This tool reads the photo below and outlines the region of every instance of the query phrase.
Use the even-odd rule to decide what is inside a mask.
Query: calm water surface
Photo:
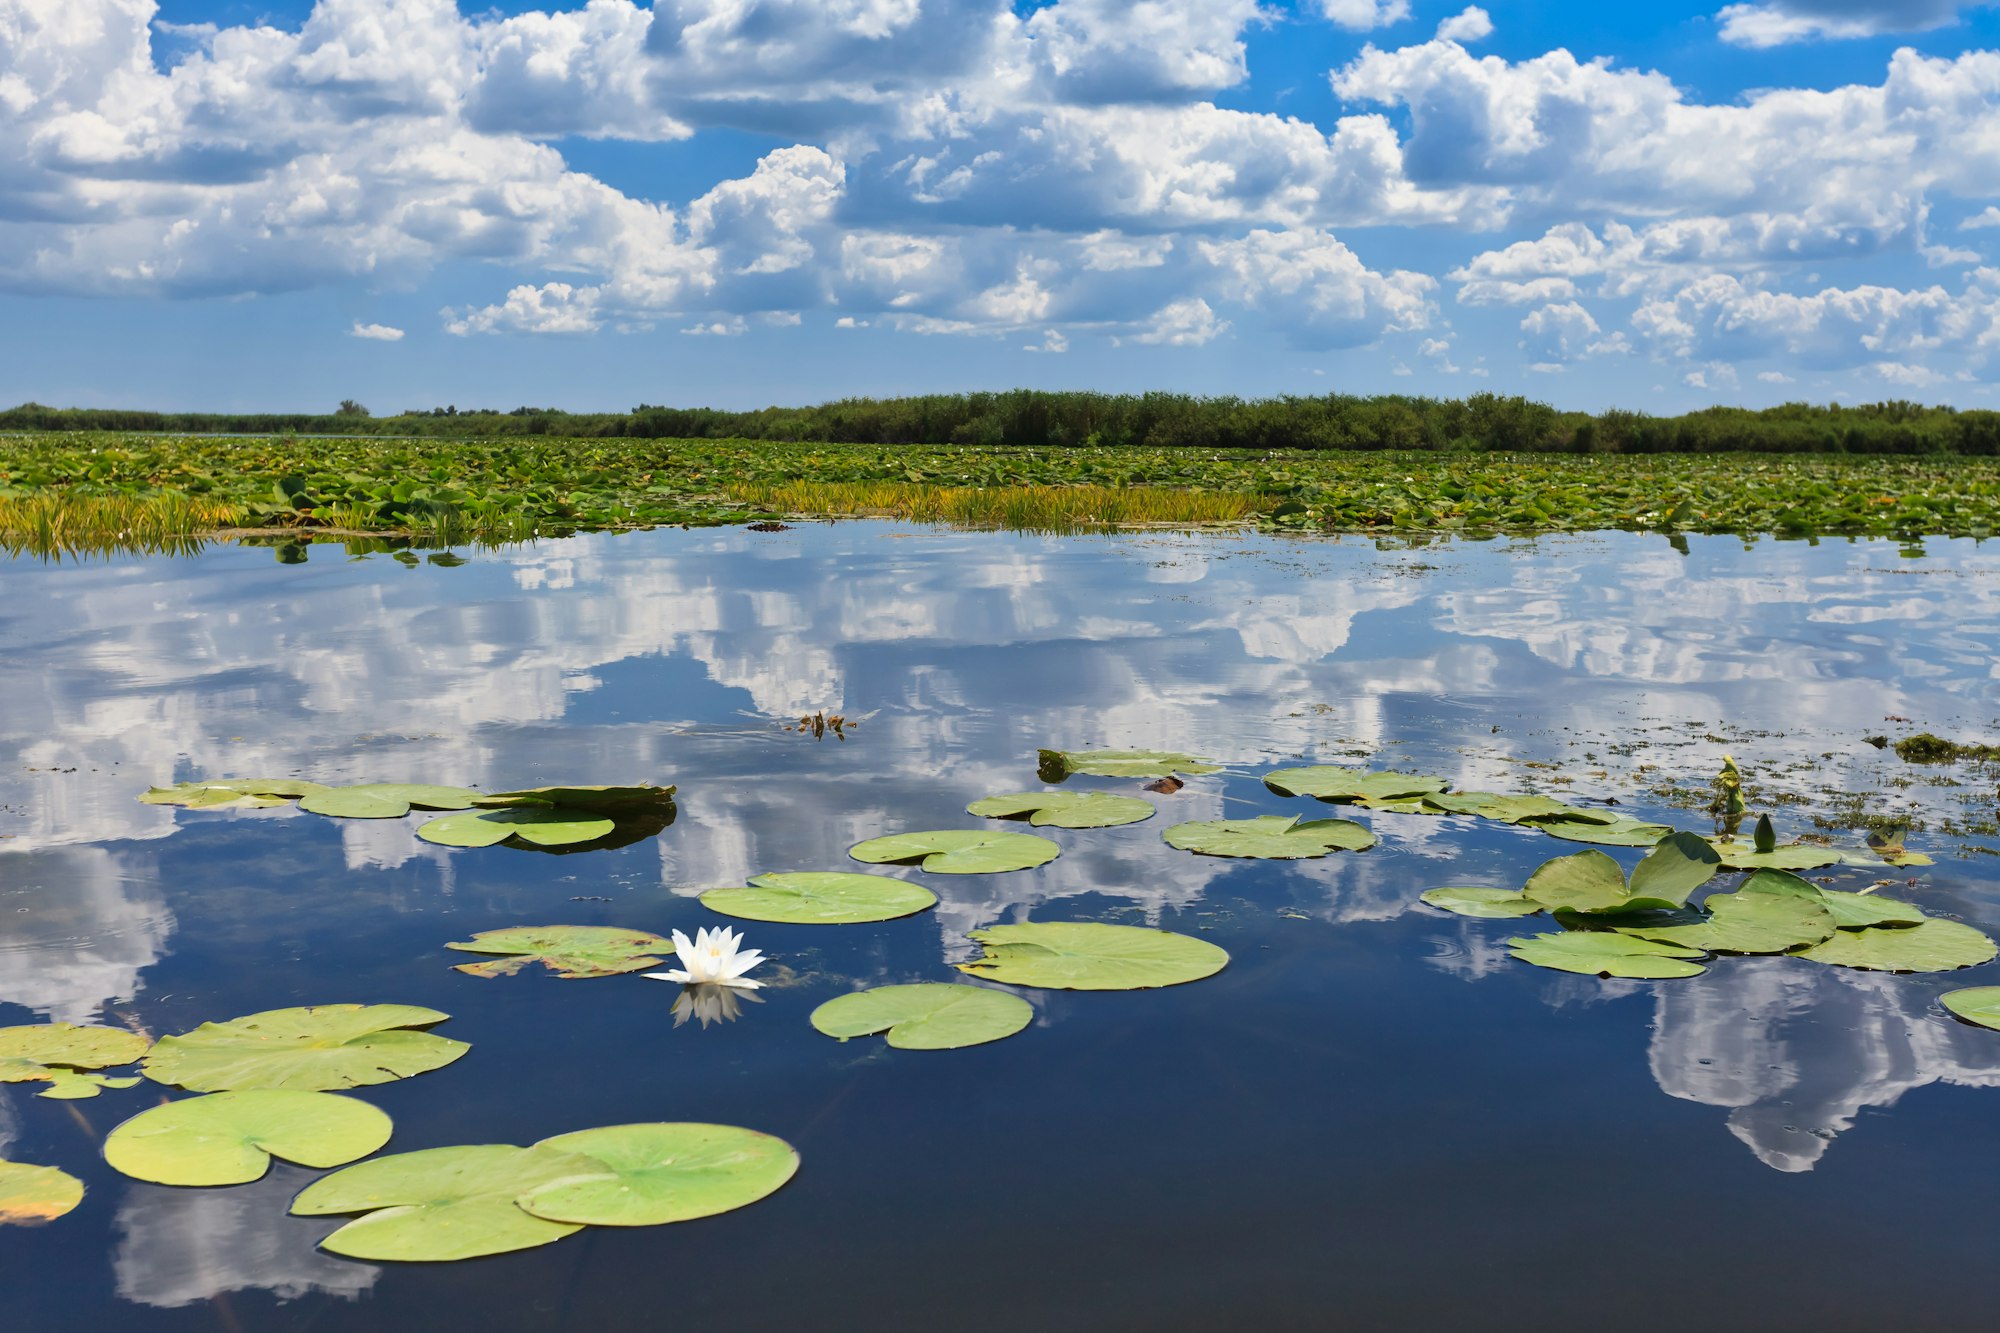
[[[49,1227],[0,1231],[8,1329],[918,1329],[1969,1327],[1991,1318],[2000,1164],[2000,1034],[1954,1023],[1933,1002],[1942,989],[2000,982],[2000,967],[1902,978],[1781,959],[1725,959],[1694,980],[1639,984],[1569,977],[1508,960],[1509,925],[1436,914],[1417,895],[1445,882],[1511,886],[1572,844],[1472,820],[1373,815],[1377,849],[1289,865],[1191,857],[1159,841],[1172,821],[1327,810],[1271,794],[1258,775],[1301,759],[1434,771],[1465,787],[1558,791],[1705,830],[1654,792],[1707,781],[1726,748],[1782,793],[1781,827],[1799,833],[1843,791],[1973,826],[1994,813],[1990,777],[1934,786],[1863,739],[1921,730],[1992,739],[2000,654],[2000,549],[1968,543],[1815,545],[1613,535],[1384,550],[1368,542],[1182,536],[1054,539],[851,523],[760,535],[738,530],[581,537],[417,567],[320,548],[292,567],[257,549],[63,566],[0,564],[0,1023],[122,1021],[162,1034],[264,1008],[336,1001],[433,1005],[475,1049],[449,1069],[361,1093],[397,1120],[391,1152],[662,1118],[732,1122],[784,1136],[804,1157],[796,1180],[766,1202],[713,1220],[635,1231],[590,1230],[541,1250],[450,1266],[365,1265],[315,1250],[334,1222],[284,1215],[310,1171],[282,1166],[252,1187],[188,1191],[125,1181],[97,1159],[100,1135],[159,1096],[153,1085],[65,1104],[0,1086],[0,1154],[83,1176],[85,1204]],[[470,979],[441,945],[499,925],[578,922],[664,930],[722,923],[692,896],[762,871],[849,868],[848,845],[889,831],[975,826],[966,802],[1033,786],[1040,746],[1185,748],[1235,765],[1165,798],[1147,824],[1053,835],[1064,855],[1033,872],[919,878],[943,899],[935,912],[869,927],[746,926],[774,981],[735,1021],[673,1026],[673,987],[646,980]],[[813,1006],[861,985],[955,978],[971,928],[1018,919],[1144,922],[1211,938],[1234,959],[1216,979],[1152,993],[1028,992],[1039,1018],[1021,1037],[969,1051],[925,1054],[823,1039],[805,1021]],[[274,774],[515,787],[558,781],[679,783],[681,817],[655,841],[569,857],[427,846],[408,822],[173,810],[134,802],[154,782]],[[1989,836],[1932,830],[1911,840],[1938,860],[1895,891],[1935,912],[2000,931],[2000,864]],[[781,729],[820,708],[861,720],[845,742]]]

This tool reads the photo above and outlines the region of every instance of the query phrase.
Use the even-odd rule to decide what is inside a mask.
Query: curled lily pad
[[[925,983],[885,986],[841,996],[817,1007],[809,1018],[814,1029],[840,1040],[886,1032],[888,1045],[896,1048],[922,1050],[956,1049],[1002,1039],[1023,1030],[1033,1018],[1033,1008],[1019,997],[986,988],[957,984]]]
[[[715,1215],[751,1204],[775,1192],[795,1174],[800,1159],[791,1145],[773,1136],[734,1126],[692,1123],[648,1123],[605,1127],[566,1134],[541,1141],[536,1148],[583,1155],[597,1163],[596,1170],[549,1181],[523,1191],[515,1202],[527,1213],[549,1221],[581,1225],[640,1226],[659,1225]]]
[[[1703,904],[1710,917],[1699,924],[1620,928],[1625,932],[1653,940],[1717,953],[1776,954],[1819,943],[1833,935],[1837,928],[1833,914],[1812,897],[1744,890],[1729,894],[1710,895]]]
[[[166,787],[152,787],[138,798],[142,803],[193,808],[264,808],[287,805],[293,799],[326,789],[320,784],[290,779],[239,779],[232,780],[185,782]]]
[[[1527,897],[1550,908],[1585,913],[1616,913],[1673,909],[1683,906],[1691,893],[1715,874],[1718,859],[1702,840],[1691,834],[1672,834],[1662,839],[1634,871],[1629,886],[1618,862],[1601,851],[1586,851],[1550,860],[1534,871],[1524,891]]]
[[[1219,972],[1230,959],[1226,951],[1205,941],[1166,931],[1110,924],[1063,922],[995,926],[970,932],[970,937],[986,948],[984,957],[957,966],[961,972],[1008,984],[1054,989],[1119,990],[1161,987],[1199,980]]]
[[[37,1225],[62,1217],[79,1205],[84,1195],[84,1184],[75,1177],[54,1167],[0,1160],[0,1224]]]
[[[1058,844],[1035,835],[974,830],[937,830],[895,835],[867,840],[850,848],[850,856],[867,863],[914,862],[932,873],[992,873],[1032,868],[1053,860],[1061,853]]]
[[[1421,895],[1421,900],[1431,906],[1463,916],[1478,918],[1512,918],[1532,915],[1543,910],[1542,904],[1528,898],[1523,891],[1471,886],[1451,886],[1428,890]]]
[[[1377,840],[1367,828],[1350,820],[1332,819],[1303,822],[1296,816],[1262,816],[1249,819],[1190,822],[1176,825],[1164,831],[1163,838],[1172,847],[1209,855],[1266,859],[1315,859],[1337,850],[1363,851],[1375,845]]]
[[[1963,1020],[1987,1028],[2000,1029],[2000,987],[1986,986],[1959,989],[1943,993],[1937,998],[1945,1008]]]
[[[1044,782],[1059,783],[1076,774],[1095,776],[1161,778],[1177,774],[1189,776],[1219,772],[1221,767],[1202,759],[1181,753],[1138,750],[1104,750],[1073,752],[1044,749],[1039,751],[1038,774]]]
[[[593,842],[614,833],[616,826],[614,819],[581,811],[534,806],[514,808],[470,810],[427,821],[416,830],[419,838],[440,845],[470,848],[493,846],[512,839],[540,846],[562,846]]]
[[[136,1179],[177,1186],[215,1186],[247,1183],[263,1177],[273,1156],[315,1168],[345,1165],[380,1149],[393,1132],[389,1116],[358,1099],[321,1092],[256,1090],[220,1093],[171,1102],[144,1111],[115,1128],[104,1140],[104,1156],[113,1168]]]
[[[1976,965],[1992,960],[2000,950],[1990,938],[1972,927],[1956,922],[1928,920],[1913,926],[1877,926],[1837,931],[1832,937],[1803,951],[1799,956],[1823,963],[1862,969],[1899,972],[1942,972]]]
[[[741,919],[800,924],[849,924],[885,921],[921,912],[937,904],[937,896],[923,886],[889,876],[840,872],[767,873],[752,878],[747,886],[710,889],[701,895],[701,902],[710,909]]]
[[[1696,976],[1707,970],[1700,964],[1686,960],[1700,958],[1703,951],[1610,932],[1578,931],[1511,938],[1508,943],[1513,958],[1547,968],[1583,974],[1638,979],[1670,979]]]
[[[360,1260],[449,1261],[532,1248],[574,1234],[581,1226],[538,1218],[518,1207],[516,1200],[538,1188],[566,1178],[604,1174],[604,1164],[593,1157],[539,1146],[471,1145],[402,1153],[351,1166],[314,1182],[296,1196],[289,1211],[301,1217],[364,1213],[320,1242],[325,1250]]]
[[[37,1082],[51,1085],[38,1095],[53,1099],[79,1099],[97,1096],[103,1088],[126,1088],[138,1084],[137,1077],[108,1077],[91,1071],[129,1064],[141,1058],[152,1045],[149,1039],[124,1029],[52,1023],[0,1029],[0,1082]]]
[[[1516,821],[1522,825],[1535,827],[1548,834],[1563,840],[1599,845],[1645,847],[1655,846],[1660,839],[1671,835],[1676,831],[1667,826],[1622,816],[1608,823],[1591,822],[1568,818],[1550,818],[1532,817]]]
[[[1154,807],[1143,799],[1104,793],[1024,792],[989,797],[975,801],[966,808],[968,813],[986,817],[1012,819],[1026,817],[1032,825],[1080,829],[1120,826],[1145,820],[1155,813]]]
[[[161,1038],[141,1067],[148,1078],[202,1092],[247,1089],[329,1090],[384,1083],[434,1070],[459,1058],[469,1048],[468,1044],[416,1029],[444,1021],[449,1015],[417,1006],[344,1004],[271,1010],[224,1022],[206,1024],[186,1034]]]
[[[514,974],[537,962],[564,979],[586,979],[639,971],[660,964],[673,950],[672,942],[653,933],[615,927],[558,925],[533,927],[511,927],[476,933],[470,941],[447,943],[446,949],[504,956],[456,966],[455,970],[486,978]]]
[[[476,804],[489,807],[542,805],[610,817],[621,822],[644,817],[672,806],[677,787],[639,784],[635,785],[563,785],[481,794]]]
[[[1271,790],[1286,796],[1308,796],[1330,802],[1350,802],[1364,799],[1386,801],[1423,797],[1446,789],[1450,783],[1443,778],[1394,772],[1374,772],[1336,766],[1316,766],[1280,770],[1267,774],[1263,781]]]

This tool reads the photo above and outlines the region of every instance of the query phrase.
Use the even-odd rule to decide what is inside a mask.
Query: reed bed
[[[94,496],[60,492],[43,493],[0,497],[0,545],[10,556],[24,554],[54,560],[126,553],[189,553],[200,550],[207,536],[241,521],[242,505],[173,493],[137,496]]]
[[[1254,520],[1271,501],[1252,494],[1149,487],[1112,488],[1093,485],[958,487],[896,482],[791,482],[729,486],[732,498],[768,511],[807,516],[845,515],[901,518],[915,522],[1042,532],[1069,532],[1089,529],[1152,526],[1186,527],[1241,523]]]

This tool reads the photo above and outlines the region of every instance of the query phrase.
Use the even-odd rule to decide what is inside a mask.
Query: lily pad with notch
[[[843,1040],[885,1032],[890,1047],[914,1050],[957,1049],[999,1040],[1022,1031],[1033,1019],[1033,1007],[1016,996],[987,988],[941,982],[884,986],[852,993],[826,1002],[813,1011],[809,1020],[816,1031]]]
[[[686,1122],[629,1124],[578,1131],[539,1141],[537,1149],[579,1154],[596,1162],[596,1170],[554,1179],[521,1192],[516,1205],[534,1217],[562,1224],[613,1226],[653,1226],[712,1216],[752,1204],[774,1193],[795,1175],[800,1158],[790,1144],[771,1135],[735,1126]]]
[[[1635,979],[1673,979],[1697,976],[1707,968],[1691,960],[1703,957],[1701,950],[1666,944],[1614,932],[1573,931],[1508,939],[1512,958],[1546,968],[1582,974]]]
[[[1266,774],[1263,780],[1267,787],[1278,794],[1289,796],[1307,796],[1331,803],[1343,803],[1364,800],[1387,802],[1417,800],[1445,791],[1449,784],[1444,778],[1387,771],[1372,771],[1336,766],[1315,766],[1279,770]]]
[[[1121,826],[1143,821],[1155,814],[1155,807],[1149,802],[1138,798],[1099,792],[1020,792],[988,797],[972,802],[967,808],[967,813],[984,817],[1006,819],[1026,818],[1031,825],[1083,829]]]
[[[587,812],[537,806],[516,808],[469,810],[427,821],[417,829],[417,837],[434,844],[465,848],[489,847],[508,842],[535,847],[560,847],[599,842],[616,832],[616,820]]]
[[[1703,903],[1709,919],[1692,925],[1619,927],[1622,932],[1665,943],[1719,953],[1744,954],[1778,954],[1817,944],[1831,937],[1838,928],[1834,916],[1822,903],[1805,896],[1755,891],[1745,888],[1734,893],[1710,895]]]
[[[54,1023],[0,1028],[0,1083],[49,1083],[38,1095],[44,1098],[70,1100],[95,1097],[105,1088],[129,1088],[141,1081],[136,1077],[112,1077],[94,1071],[130,1064],[140,1059],[152,1045],[150,1039],[121,1028]]]
[[[1823,963],[1860,969],[1896,972],[1944,972],[1978,965],[1993,959],[2000,950],[1987,935],[1963,923],[1932,919],[1913,926],[1875,926],[1837,931],[1831,938],[1801,952],[1799,956]]]
[[[102,1145],[106,1162],[123,1174],[143,1181],[178,1186],[217,1186],[249,1183],[264,1176],[273,1156],[314,1168],[341,1166],[377,1151],[390,1139],[393,1124],[385,1113],[361,1100],[323,1092],[279,1090],[256,1090],[220,1093],[169,1102],[142,1112],[113,1129]]]
[[[1691,834],[1681,833],[1663,837],[1634,870],[1629,885],[1620,864],[1606,853],[1592,850],[1552,859],[1536,869],[1524,889],[1525,896],[1549,908],[1589,914],[1604,914],[1682,908],[1692,892],[1714,876],[1719,860],[1703,840]]]
[[[1527,897],[1524,891],[1474,886],[1449,886],[1426,890],[1420,900],[1433,907],[1465,917],[1488,919],[1516,918],[1535,914],[1544,910],[1542,904]]]
[[[1266,859],[1316,859],[1340,850],[1363,851],[1375,845],[1377,839],[1364,825],[1344,819],[1327,819],[1302,822],[1298,816],[1269,816],[1238,820],[1200,821],[1178,824],[1164,831],[1163,840],[1178,849],[1214,856]]]
[[[515,1201],[537,1189],[561,1180],[603,1174],[605,1164],[587,1155],[538,1146],[468,1145],[401,1153],[347,1167],[310,1184],[295,1197],[289,1211],[300,1216],[362,1214],[321,1241],[322,1249],[355,1259],[418,1262],[451,1261],[533,1248],[574,1234],[581,1225],[536,1218]]]
[[[419,1006],[338,1004],[270,1010],[219,1023],[206,1023],[188,1033],[162,1038],[146,1057],[141,1070],[152,1080],[206,1093],[247,1089],[330,1090],[391,1082],[433,1070],[453,1062],[471,1048],[465,1043],[420,1030],[448,1019],[449,1015]]]
[[[849,849],[850,857],[868,863],[913,863],[932,873],[997,873],[1032,868],[1051,862],[1061,853],[1058,844],[1036,835],[975,830],[932,830],[867,839]]]
[[[1160,987],[1196,981],[1218,973],[1229,961],[1228,953],[1216,945],[1185,935],[1148,928],[1086,922],[1055,922],[992,926],[969,933],[986,951],[983,957],[956,966],[960,972],[1005,984],[1054,989],[1123,990]]]
[[[79,1179],[55,1167],[0,1160],[0,1225],[39,1225],[64,1216],[80,1204],[86,1189]]]
[[[1044,749],[1038,751],[1038,776],[1045,782],[1057,784],[1076,774],[1120,778],[1162,778],[1175,775],[1192,776],[1220,772],[1222,767],[1207,760],[1177,752],[1112,749],[1073,752]]]
[[[484,961],[455,965],[454,970],[485,978],[515,974],[538,962],[562,979],[589,979],[634,972],[661,964],[674,950],[673,941],[648,932],[616,927],[557,925],[509,927],[479,932],[469,941],[446,943],[446,949],[499,956]]]
[[[699,897],[705,907],[739,919],[795,924],[854,924],[887,921],[927,910],[935,905],[938,897],[923,886],[890,876],[842,872],[777,872],[752,877],[746,886],[709,889]]]

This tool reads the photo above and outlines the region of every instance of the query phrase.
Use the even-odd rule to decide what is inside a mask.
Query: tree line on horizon
[[[1464,399],[1333,394],[1252,399],[1159,392],[1116,394],[1081,391],[1011,391],[846,399],[810,406],[737,411],[642,404],[627,413],[573,413],[554,408],[458,409],[456,405],[376,416],[351,399],[331,413],[205,413],[47,407],[33,402],[0,412],[0,432],[147,432],[186,434],[745,439],[804,443],[1002,447],[1138,446],[1225,449],[1299,449],[1607,453],[1716,453],[1721,452],[2000,455],[2000,412],[1892,401],[1853,406],[1792,403],[1761,409],[1716,406],[1670,417],[1615,409],[1597,413],[1566,411],[1523,397],[1482,393]]]

